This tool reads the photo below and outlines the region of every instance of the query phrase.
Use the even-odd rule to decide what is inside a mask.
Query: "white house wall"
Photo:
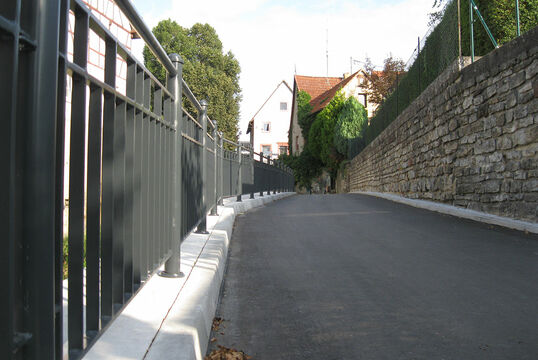
[[[290,121],[292,102],[292,93],[288,87],[282,82],[269,100],[265,104],[258,113],[254,119],[254,151],[262,153],[262,145],[270,145],[272,158],[277,158],[279,154],[279,146],[282,144],[288,146],[288,133]],[[270,123],[270,130],[265,132],[263,127],[265,123]],[[280,110],[280,103],[286,103],[286,110]]]

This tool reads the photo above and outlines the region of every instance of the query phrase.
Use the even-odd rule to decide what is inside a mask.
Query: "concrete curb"
[[[428,210],[463,218],[485,223],[495,225],[526,232],[538,234],[538,224],[489,214],[473,210],[461,208],[455,206],[423,200],[411,199],[396,195],[387,193],[371,192],[365,192],[357,191],[352,193],[360,194],[382,198],[407,205]]]
[[[190,234],[181,244],[181,267],[184,277],[175,279],[153,276],[128,305],[88,352],[83,359],[203,359],[208,345],[212,322],[218,303],[220,288],[223,279],[229,244],[236,215],[262,205],[295,194],[290,192],[248,199],[245,195],[241,203],[231,199],[224,200],[224,206],[218,206],[218,216],[208,216],[207,221],[209,235]]]

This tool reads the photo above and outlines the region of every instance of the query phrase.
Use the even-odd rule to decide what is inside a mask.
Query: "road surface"
[[[415,208],[385,200],[357,194],[293,196],[251,211],[237,218],[230,249],[229,261],[217,316],[224,319],[223,326],[211,335],[218,340],[209,344],[212,350],[219,344],[241,350],[255,359],[468,359],[538,359],[538,236],[526,234]]]

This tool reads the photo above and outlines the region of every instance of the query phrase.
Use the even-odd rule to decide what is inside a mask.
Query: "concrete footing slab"
[[[485,213],[477,211],[440,203],[424,200],[411,199],[389,193],[371,192],[365,192],[357,191],[352,193],[367,195],[382,198],[407,205],[454,216],[494,225],[531,233],[538,234],[538,224]]]
[[[167,278],[153,275],[87,353],[83,358],[88,360],[99,359],[158,359],[162,360],[203,359],[208,345],[212,322],[217,308],[233,226],[236,215],[262,205],[295,194],[288,192],[249,199],[249,195],[244,195],[241,203],[231,199],[226,199],[223,206],[218,206],[218,216],[208,216],[207,223],[208,235],[191,234],[181,244],[181,272],[185,275],[180,278]]]

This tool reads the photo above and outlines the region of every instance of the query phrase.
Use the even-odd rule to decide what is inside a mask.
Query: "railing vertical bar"
[[[132,106],[128,106],[126,112],[125,135],[125,186],[124,215],[125,219],[124,224],[124,298],[126,302],[134,292],[133,285],[133,251],[134,253],[133,239],[134,233],[133,228],[134,224],[133,219],[134,212],[133,211],[134,155],[134,131],[135,111]]]
[[[113,212],[114,217],[113,238],[113,310],[115,315],[118,312],[124,302],[124,267],[125,225],[125,209],[124,207],[126,194],[125,187],[125,166],[126,108],[126,103],[122,100],[117,99],[114,126],[114,135],[113,184],[114,197]]]
[[[172,197],[174,193],[171,188],[172,164],[172,148],[173,144],[171,134],[172,136],[172,131],[168,128],[166,132],[167,142],[167,160],[165,168],[166,170],[165,184],[166,184],[165,198],[166,206],[166,221],[165,225],[166,231],[166,246],[170,253],[172,248],[172,240],[171,236],[172,230]],[[173,118],[168,119],[173,121]]]
[[[137,67],[135,88],[135,99],[136,103],[140,104],[144,104],[144,72],[142,68],[141,67]]]
[[[86,109],[86,84],[85,79],[74,74],[72,78],[71,131],[70,137],[69,192],[68,241],[68,332],[69,358],[77,358],[83,348],[84,333],[83,324],[83,296],[84,220],[84,182],[86,161],[85,157]],[[88,42],[89,24],[88,14],[84,11],[76,9],[75,14],[75,30],[73,44],[73,59],[74,63],[84,68],[86,67]]]
[[[200,222],[198,226],[197,233],[203,234],[207,234],[207,207],[208,203],[205,194],[205,189],[207,182],[207,165],[206,167],[207,159],[207,105],[208,107],[207,101],[203,100],[200,103],[202,109],[199,114],[199,121],[202,126],[201,133],[201,137],[202,147],[199,149],[201,154],[201,158],[198,163],[200,167],[201,171],[201,215],[200,213],[201,218]]]
[[[223,138],[223,134],[221,131],[219,134],[219,149],[220,157],[219,155],[220,173],[220,180],[219,185],[220,189],[219,194],[219,199],[218,203],[219,205],[223,205],[224,192],[224,157]]]
[[[0,59],[0,65],[2,69],[0,73],[0,82],[5,85],[0,87],[0,117],[3,121],[3,128],[0,134],[0,163],[7,174],[0,177],[0,238],[4,239],[4,251],[0,252],[0,271],[6,275],[4,293],[0,298],[0,318],[5,320],[0,328],[0,354],[11,354],[14,348],[14,334],[16,326],[15,320],[19,312],[20,307],[16,290],[20,285],[17,280],[16,264],[22,259],[17,250],[21,248],[18,243],[19,239],[16,209],[18,188],[16,178],[18,163],[16,158],[17,134],[17,118],[16,105],[18,89],[19,38],[16,31],[10,36],[6,36],[0,44],[0,51],[3,55]],[[20,8],[20,4],[15,3],[11,5]],[[58,205],[56,200],[56,211],[58,211]],[[18,14],[14,14],[18,21]],[[56,223],[56,235],[58,226]]]
[[[63,235],[64,191],[65,141],[65,120],[67,69],[66,61],[67,55],[67,50],[69,3],[67,0],[60,0],[60,6],[59,23],[60,27],[59,40],[59,47],[58,70],[56,124],[56,162],[55,179],[56,183],[55,188],[55,236],[54,249],[55,263],[55,285],[55,322],[54,326],[55,348],[55,359],[59,360],[63,359],[63,319],[64,315],[63,310]],[[11,91],[17,93],[16,87],[7,87]],[[1,68],[10,73],[9,67],[1,66]],[[0,98],[5,98],[2,93],[0,89]],[[7,292],[11,294],[9,286]]]
[[[114,182],[114,152],[116,137],[115,131],[116,115],[116,98],[114,94],[105,92],[104,96],[103,119],[103,145],[102,206],[101,251],[101,326],[104,327],[109,323],[114,313],[113,281],[114,241],[115,243],[114,229],[115,225],[114,218],[114,199],[115,195]],[[106,38],[105,65],[104,75],[105,83],[115,88],[116,80],[117,44],[112,38]]]
[[[103,118],[103,142],[102,149],[103,153],[102,166],[102,197],[101,252],[101,323],[103,327],[109,322],[113,314],[112,279],[113,265],[112,267],[114,215],[113,217],[114,193],[113,185],[114,147],[115,97],[113,94],[105,92],[104,95]],[[106,58],[105,75],[110,63],[108,55]]]
[[[141,232],[143,244],[141,252],[141,278],[145,281],[148,277],[150,262],[150,226],[150,184],[149,180],[150,176],[150,155],[149,151],[150,141],[150,122],[148,117],[142,115],[142,163],[141,190],[141,216],[142,232]]]
[[[149,142],[149,164],[150,168],[149,177],[149,210],[148,219],[150,220],[149,225],[149,233],[148,238],[149,246],[148,250],[149,260],[149,270],[151,271],[155,266],[157,262],[158,254],[156,238],[156,221],[157,217],[156,210],[156,168],[157,170],[156,163],[156,122],[154,119],[150,119]]]
[[[86,85],[84,79],[73,75],[73,85],[71,121],[70,148],[69,183],[68,248],[69,259],[68,266],[69,285],[68,290],[68,323],[69,357],[76,357],[80,352],[83,346],[83,264],[84,242],[84,202],[85,132],[85,121]]]
[[[160,121],[156,126],[156,179],[154,186],[156,186],[156,201],[155,205],[156,213],[156,236],[158,253],[156,265],[162,261],[164,255],[163,242],[163,230],[162,223],[163,215],[162,211],[163,209],[162,205],[163,203],[162,199],[163,157],[164,138],[163,137],[163,126]]]
[[[170,149],[171,145],[170,138],[170,131],[169,125],[172,121],[172,101],[168,96],[165,100],[165,120],[166,126],[163,126],[163,134],[165,142],[164,151],[163,176],[163,191],[162,195],[163,205],[163,221],[164,237],[163,239],[165,251],[165,256],[168,256],[171,248],[170,235],[170,195],[172,194],[169,187],[169,181],[171,172],[170,157]]]
[[[154,91],[154,106],[153,111],[156,115],[160,117],[163,113],[163,102],[162,89],[159,88]]]
[[[87,231],[86,250],[86,332],[90,340],[94,338],[99,330],[99,269],[100,237],[101,227],[100,222],[101,208],[101,151],[102,97],[102,88],[95,86],[90,87],[88,134],[88,158],[87,181],[87,222],[86,227]]]
[[[137,89],[136,85],[137,75],[137,66],[135,62],[134,63],[131,59],[127,59],[127,68],[126,91],[126,96],[130,98],[131,99],[136,100],[137,98]]]
[[[144,104],[143,104],[146,109],[150,109],[151,95],[151,81],[149,75],[148,75],[144,73],[143,88],[144,100]]]
[[[237,201],[240,202],[242,201],[242,148],[239,144],[237,147],[237,156],[238,168],[237,189]]]
[[[142,189],[142,175],[143,157],[142,153],[143,145],[143,136],[142,132],[143,126],[142,120],[143,122],[142,112],[137,112],[135,116],[134,129],[135,132],[134,153],[133,198],[134,228],[133,239],[134,252],[133,257],[133,273],[134,291],[136,291],[140,285],[142,280],[142,276],[143,262],[142,257],[145,252],[142,247],[143,246],[144,220],[142,205],[143,201],[142,198],[143,194]]]

